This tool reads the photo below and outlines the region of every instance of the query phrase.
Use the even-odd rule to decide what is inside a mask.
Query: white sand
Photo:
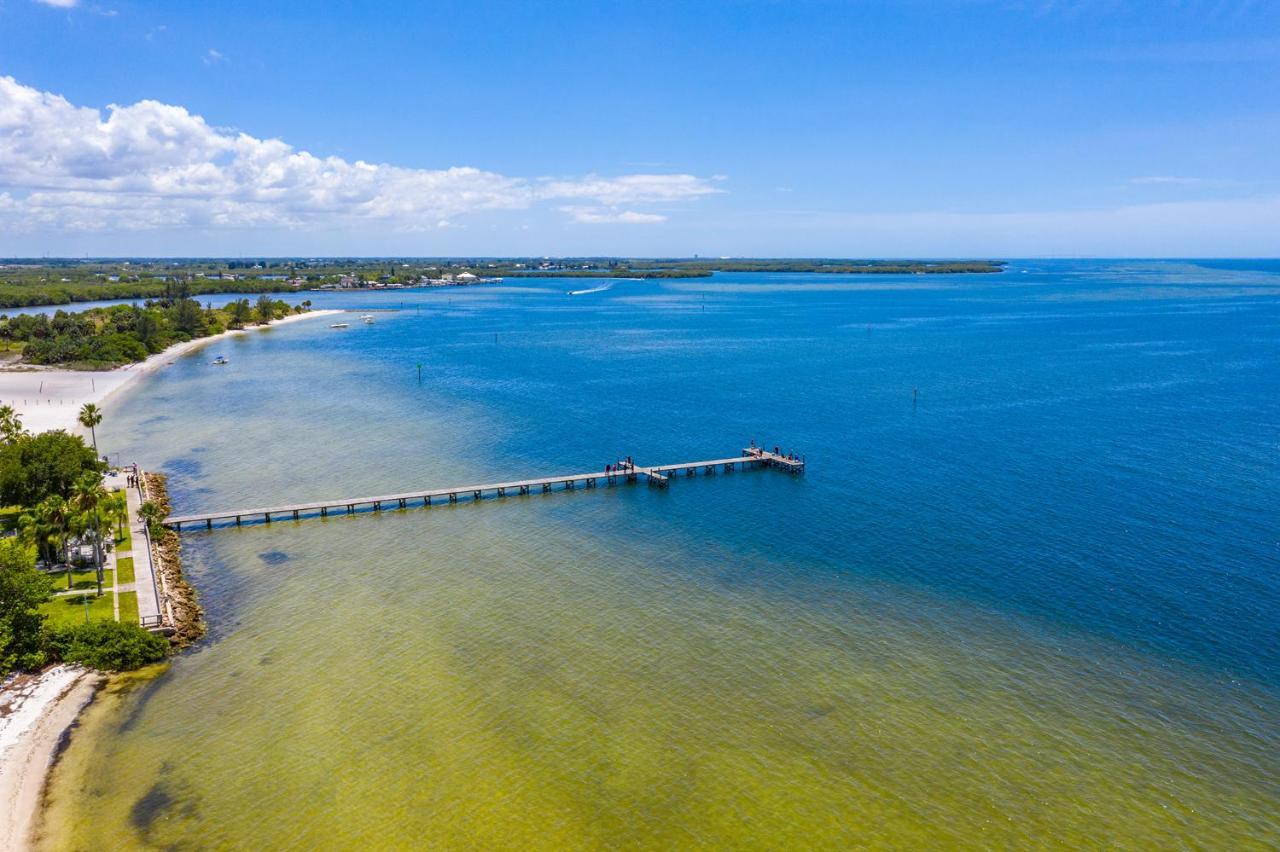
[[[31,832],[38,813],[47,776],[62,737],[91,699],[102,680],[102,676],[77,666],[58,665],[37,676],[20,676],[0,690],[0,850],[24,850],[30,848]]]
[[[24,850],[30,848],[31,832],[38,814],[49,769],[56,754],[60,740],[92,698],[103,676],[80,667],[60,665],[35,676],[18,676],[0,689],[0,850]],[[0,372],[0,404],[12,404],[19,413],[26,428],[32,432],[59,428],[76,431],[79,407],[88,402],[99,403],[142,376],[168,364],[183,355],[226,336],[251,332],[260,325],[175,345],[141,363],[105,372],[11,368]],[[275,320],[276,325],[343,313],[336,310],[319,310]]]
[[[142,376],[173,362],[180,356],[230,335],[248,333],[265,326],[253,326],[175,345],[139,363],[104,372],[34,368],[18,366],[0,370],[0,404],[12,405],[19,414],[25,428],[33,433],[54,429],[63,429],[74,432],[85,432],[78,426],[77,417],[81,406],[86,403],[101,404],[105,399]],[[343,313],[337,310],[315,310],[302,314],[293,314],[269,324],[272,326]]]

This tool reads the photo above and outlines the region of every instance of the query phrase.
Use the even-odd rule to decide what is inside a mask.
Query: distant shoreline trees
[[[229,328],[240,328],[256,316],[258,322],[265,322],[304,310],[263,294],[254,309],[243,299],[232,302],[222,308],[203,307],[193,299],[181,295],[166,302],[149,302],[143,305],[120,305],[72,313],[59,310],[52,317],[42,314],[0,315],[0,340],[21,346],[23,361],[44,365],[66,365],[90,369],[103,369],[140,361],[174,344],[219,333]]]

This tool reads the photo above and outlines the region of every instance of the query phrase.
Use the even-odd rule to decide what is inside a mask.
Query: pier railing
[[[625,460],[602,470],[502,482],[459,486],[369,497],[344,498],[286,505],[218,511],[170,516],[163,521],[165,525],[179,531],[185,526],[200,524],[211,530],[215,524],[240,526],[244,523],[265,522],[286,518],[326,517],[331,513],[355,514],[359,511],[381,511],[385,508],[406,509],[412,503],[430,507],[435,500],[455,504],[461,499],[479,500],[490,497],[502,498],[508,496],[595,487],[637,482],[642,479],[652,486],[666,488],[676,476],[714,475],[718,472],[731,472],[739,468],[771,468],[798,475],[805,471],[804,457],[767,451],[754,446],[743,450],[739,456],[671,464],[640,466]]]

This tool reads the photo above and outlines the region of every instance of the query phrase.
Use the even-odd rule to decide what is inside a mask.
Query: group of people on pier
[[[607,475],[613,475],[621,473],[628,473],[634,471],[634,465],[631,457],[627,456],[625,459],[615,464],[606,464],[605,471]]]
[[[772,452],[773,455],[791,462],[804,464],[804,457],[793,451],[783,453],[779,446],[775,445]],[[757,446],[755,441],[751,439],[750,450],[757,458],[767,451],[762,447]]]

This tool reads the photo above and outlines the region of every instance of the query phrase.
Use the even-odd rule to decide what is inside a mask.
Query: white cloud
[[[208,66],[228,62],[227,57],[218,50],[210,47],[202,58],[203,63]]]
[[[72,8],[78,5],[78,0],[35,0],[40,4],[56,8]]]
[[[607,205],[647,202],[667,202],[694,199],[720,192],[705,179],[686,174],[667,175],[647,174],[637,174],[610,178],[593,175],[567,180],[543,179],[538,191],[544,198],[590,198]]]
[[[65,98],[20,84],[11,77],[0,78],[0,225],[10,229],[139,230],[166,228],[340,228],[372,220],[402,231],[453,226],[456,218],[481,211],[525,209],[547,200],[590,201],[599,207],[583,207],[582,221],[653,222],[666,219],[658,214],[612,209],[617,205],[684,202],[722,191],[696,175],[645,174],[528,179],[469,167],[421,169],[316,156],[277,139],[263,139],[214,127],[184,108],[147,99],[128,106],[109,105],[104,112],[71,104]]]
[[[559,208],[561,212],[569,214],[575,223],[590,224],[655,224],[667,221],[668,216],[657,214],[645,213],[629,210],[619,210],[607,207],[575,206],[565,206]]]

